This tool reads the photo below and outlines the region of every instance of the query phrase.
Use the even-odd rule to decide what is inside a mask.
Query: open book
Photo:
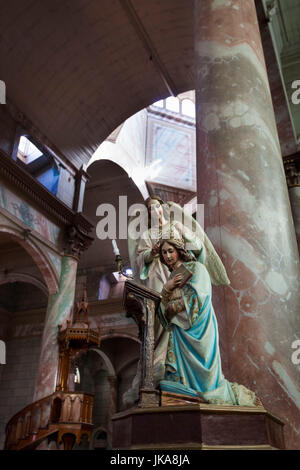
[[[176,287],[182,288],[192,276],[193,275],[192,272],[185,267],[184,264],[181,264],[176,270],[172,271],[170,278],[172,278],[177,274],[182,274],[183,278],[181,284],[178,286]]]

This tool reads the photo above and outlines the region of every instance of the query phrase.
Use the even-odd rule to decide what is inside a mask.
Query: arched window
[[[179,113],[180,107],[179,99],[171,96],[166,99],[166,109],[167,109],[174,112]]]
[[[160,100],[158,101],[154,103],[153,102],[153,106],[159,107],[160,108],[164,108],[164,100]]]
[[[195,104],[189,99],[186,99],[182,100],[182,114],[183,114],[190,117],[195,117]]]

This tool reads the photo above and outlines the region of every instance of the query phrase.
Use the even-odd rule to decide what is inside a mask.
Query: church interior
[[[165,448],[176,449],[300,449],[300,36],[300,0],[33,0],[0,0],[0,303],[0,449],[64,450],[149,449]],[[188,207],[192,216],[198,203],[204,206],[203,226],[226,269],[231,285],[213,286],[212,297],[218,324],[222,368],[229,381],[243,384],[258,395],[262,405],[252,410],[210,406],[190,400],[184,404],[167,399],[157,405],[148,398],[158,394],[152,390],[137,410],[125,410],[122,397],[131,384],[148,344],[124,292],[137,287],[129,282],[131,266],[127,236],[129,208],[153,196]],[[109,230],[103,221],[109,210],[115,215],[115,225]],[[183,430],[174,437],[170,424],[175,416]],[[190,432],[196,415],[201,426],[197,432]],[[161,425],[156,435],[152,427]],[[147,310],[153,298],[144,303]]]

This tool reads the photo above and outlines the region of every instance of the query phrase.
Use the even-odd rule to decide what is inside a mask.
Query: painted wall
[[[6,341],[7,349],[7,363],[3,366],[3,370],[1,378],[0,397],[0,447],[2,450],[5,440],[5,427],[10,418],[17,412],[26,406],[33,402],[33,397],[35,380],[39,357],[41,342],[41,332],[36,330],[36,334],[23,336],[21,335],[12,337]]]
[[[181,188],[196,192],[196,171],[195,128],[166,120],[160,119],[149,114],[147,128],[146,167],[153,167],[153,175],[150,174],[148,180],[177,188]]]

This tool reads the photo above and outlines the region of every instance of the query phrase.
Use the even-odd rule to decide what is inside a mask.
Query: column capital
[[[66,227],[64,237],[64,254],[68,256],[72,256],[79,259],[83,251],[89,248],[94,239],[94,238],[83,232],[77,225],[73,224]]]
[[[118,379],[116,375],[109,375],[111,376],[107,376],[107,379],[111,387],[112,385],[112,387],[116,386],[117,382],[117,378]]]

